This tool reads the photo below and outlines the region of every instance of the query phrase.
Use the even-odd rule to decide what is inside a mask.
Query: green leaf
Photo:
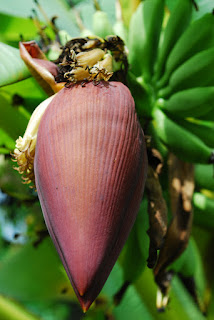
[[[9,299],[6,297],[0,296],[0,315],[1,319],[8,320],[41,320],[41,319],[28,312],[23,306],[14,301]]]
[[[182,284],[180,280],[176,277],[175,277],[172,282],[172,285],[173,291],[176,297],[181,304],[182,305],[182,309],[185,311],[186,315],[188,318],[186,319],[191,319],[204,320],[205,318],[199,310],[198,308],[189,294],[185,289]]]
[[[11,102],[16,97],[21,101],[19,105],[24,106],[22,107],[26,108],[31,114],[37,106],[44,100],[48,97],[41,88],[37,82],[33,77],[32,77],[25,80],[15,83],[11,85],[5,86],[1,89],[0,88],[0,93],[2,92],[10,96]]]
[[[21,80],[25,79],[30,76],[30,74],[27,68],[21,58],[19,54],[19,50],[3,43],[0,43],[0,86],[4,86]]]
[[[57,15],[56,23],[59,29],[63,29],[73,36],[78,36],[78,29],[75,23],[75,19],[74,15],[70,9],[70,7],[65,0],[40,0],[39,2],[46,14],[50,19]],[[40,21],[44,21],[45,23],[45,19],[40,12],[34,1],[28,1],[22,0],[18,1],[14,0],[10,0],[10,4],[6,1],[0,1],[0,12],[18,17],[28,18],[32,13],[32,9],[35,9],[38,15]]]
[[[0,122],[0,128],[2,128],[12,139],[16,140],[19,136],[23,134],[26,128],[28,121],[28,119],[19,112],[19,110],[11,106],[10,99],[10,98],[1,92],[0,95],[0,115],[1,113]]]
[[[7,149],[7,153],[11,153],[9,152],[14,149],[15,145],[15,141],[2,129],[0,127],[0,147],[4,147],[5,149],[5,153]]]
[[[95,13],[96,12],[94,6],[93,1],[83,1],[77,5],[76,8],[80,14],[81,17],[83,21],[84,27],[85,25],[86,29],[91,30],[92,28],[93,20],[93,16]],[[115,0],[104,1],[99,1],[100,8],[105,12],[108,17],[109,20],[110,22],[112,26],[115,21]]]
[[[199,19],[200,18],[205,14],[213,11],[214,7],[213,1],[207,0],[195,0],[196,4],[197,2],[198,10],[194,10],[193,15],[193,20]]]
[[[23,180],[21,179],[21,175],[15,170],[14,169],[15,164],[10,158],[9,160],[1,161],[0,166],[0,189],[6,194],[12,197],[22,201],[35,200],[35,195],[32,194],[32,189],[29,188],[29,185],[25,184],[23,184]],[[13,142],[15,146],[15,142],[13,141]],[[14,145],[13,147],[12,151],[14,149]],[[1,135],[1,130],[0,133]]]
[[[102,10],[107,13],[109,19],[112,24],[115,22],[115,0],[107,0],[109,1],[103,0],[99,0],[99,2],[101,9]]]
[[[88,314],[84,317],[84,320],[105,320],[106,318],[105,313],[101,310],[97,310],[96,312],[94,311],[90,316],[90,311],[86,313]]]
[[[38,247],[34,247],[31,243],[23,246],[11,246],[1,263],[0,268],[0,293],[19,300],[24,301],[61,298],[66,297],[69,299],[74,299],[74,293],[54,247],[49,237],[41,242]]]
[[[13,45],[18,46],[18,42],[20,41],[20,35],[22,35],[25,41],[34,39],[37,34],[37,30],[32,20],[31,19],[16,17],[9,15],[4,14],[0,13],[0,19],[1,23],[4,27],[5,28],[0,31],[0,41],[9,44]]]
[[[157,286],[154,281],[154,276],[152,270],[146,268],[141,277],[137,282],[135,286],[137,291],[152,315],[156,320],[188,320],[192,319],[203,320],[204,318],[198,308],[189,294],[180,281],[176,276],[172,282],[172,287],[169,293],[170,299],[169,305],[163,313],[158,313],[156,308],[156,304]]]
[[[198,291],[202,297],[204,293],[206,286],[204,271],[200,254],[197,246],[195,242],[193,237],[191,237],[188,246],[181,256],[169,267],[170,271],[171,269],[178,273],[180,273],[185,277],[194,277],[195,281],[197,293]]]
[[[9,154],[10,152],[10,150],[6,148],[2,147],[0,147],[0,154]]]
[[[138,320],[142,320],[142,315],[144,320],[152,320],[157,319],[150,314],[150,312],[145,304],[142,300],[140,296],[137,292],[134,286],[130,286],[127,290],[121,302],[113,311],[114,316],[116,320],[128,320],[133,319]]]
[[[123,297],[123,298],[119,305],[115,307],[112,306],[112,310],[113,316],[115,320],[131,320],[129,319],[141,320],[143,315],[143,320],[151,320],[156,319],[151,316],[149,311],[147,307],[141,298],[135,287],[132,285],[130,285]],[[122,269],[117,261],[111,273],[102,290],[103,297],[107,296],[108,298],[112,299],[112,297],[121,287],[123,283],[122,280]]]
[[[141,274],[146,265],[146,262],[147,256],[142,253],[145,253],[141,251],[141,247],[139,241],[137,230],[139,230],[136,228],[143,227],[140,220],[138,220],[138,221],[136,221],[133,227],[126,243],[125,250],[125,252],[122,258],[121,264],[123,269],[123,274],[124,282],[126,281],[131,282],[135,282],[136,280]],[[145,230],[142,229],[142,235],[144,234]],[[138,226],[139,223],[139,227]]]

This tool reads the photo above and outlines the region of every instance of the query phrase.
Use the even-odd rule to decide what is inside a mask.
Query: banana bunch
[[[214,162],[214,60],[214,16],[211,12],[206,14],[199,19],[191,22],[194,7],[192,0],[177,0],[173,9],[170,13],[164,9],[166,4],[164,0],[146,0],[139,5],[131,20],[128,39],[129,57],[130,68],[128,78],[131,84],[136,83],[137,91],[136,103],[139,116],[147,117],[149,122],[152,118],[152,125],[158,136],[159,143],[178,156],[182,160],[194,163],[208,164]],[[140,100],[144,102],[140,104]]]

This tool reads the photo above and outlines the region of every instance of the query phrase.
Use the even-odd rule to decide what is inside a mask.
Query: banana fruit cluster
[[[157,134],[157,143],[175,154],[182,160],[194,163],[207,164],[214,162],[214,40],[214,16],[211,12],[206,14],[201,18],[191,22],[192,12],[194,8],[192,1],[186,0],[178,0],[170,14],[165,13],[165,0],[148,1],[140,4],[131,19],[128,42],[130,70],[128,75],[130,87],[134,86],[137,90],[133,91],[138,113],[145,118],[152,119],[151,127]]]

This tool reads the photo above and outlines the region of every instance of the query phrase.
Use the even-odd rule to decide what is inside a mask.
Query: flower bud
[[[62,89],[51,101],[42,117],[38,130],[35,154],[34,167],[37,190],[47,227],[82,307],[85,312],[97,296],[102,288],[117,259],[133,225],[142,199],[147,169],[147,158],[143,133],[137,118],[133,99],[128,88],[119,82],[112,82],[108,83],[101,81],[98,86],[89,81],[84,87],[78,84]]]

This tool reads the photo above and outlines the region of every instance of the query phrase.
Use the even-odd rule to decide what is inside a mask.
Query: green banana
[[[209,198],[203,194],[198,192],[195,192],[193,197],[194,213],[194,224],[196,224],[209,230],[214,230],[214,199]]]
[[[157,82],[157,88],[161,88],[165,86],[168,82],[169,78],[173,71],[179,67],[183,63],[194,55],[203,50],[206,50],[214,46],[214,15],[211,13],[207,13],[201,18],[193,22],[186,30],[179,39],[170,53],[168,58],[166,64],[165,72],[162,78]]]
[[[76,298],[65,271],[53,245],[49,237],[47,237],[41,242],[37,248],[34,248],[32,244],[30,243],[20,246],[10,246],[1,262],[0,271],[0,279],[1,283],[0,294],[14,298],[20,301],[39,300],[43,301],[45,300],[49,301],[57,299],[62,299],[66,297],[68,299],[76,300]],[[32,286],[32,279],[36,279],[36,280]],[[66,295],[62,293],[64,289],[66,291]]]
[[[141,57],[143,61],[143,74],[146,80],[149,80],[153,74],[154,70],[154,65],[157,55],[157,51],[159,43],[160,33],[162,28],[162,24],[164,12],[164,8],[165,2],[164,0],[148,0],[143,2],[143,14],[144,26],[146,35],[143,52]]]
[[[197,188],[203,189],[207,189],[213,191],[214,191],[214,170],[213,165],[209,164],[211,165],[196,164],[198,165],[195,165],[195,181]],[[214,212],[213,213],[214,215]]]
[[[188,131],[192,133],[196,136],[200,138],[205,144],[211,148],[214,148],[214,123],[212,122],[203,121],[199,121],[195,119],[190,119],[186,120],[182,119],[176,119],[176,123],[187,130]]]
[[[195,87],[214,86],[214,47],[207,50],[202,51],[195,55],[184,63],[177,69],[173,72],[171,76],[169,81],[169,85],[165,88],[164,88],[159,91],[159,95],[163,97],[168,96],[174,92],[186,89]]]
[[[130,25],[129,34],[128,46],[130,51],[130,55],[129,60],[131,66],[131,70],[135,75],[139,76],[143,75],[147,82],[152,76],[154,67],[154,63],[156,58],[163,18],[165,0],[148,0],[141,3],[132,17]]]
[[[189,162],[198,163],[202,163],[206,164],[214,162],[214,155],[213,150],[209,147],[199,138],[192,133],[178,125],[178,124],[169,118],[165,113],[156,107],[153,111],[154,122],[154,126],[162,142],[167,146],[170,151],[174,153],[182,160]]]
[[[93,16],[93,30],[94,34],[95,34],[99,37],[104,38],[108,35],[112,35],[113,33],[113,29],[112,29],[110,21],[109,22],[108,17],[106,13],[107,12],[104,12],[99,10],[95,12]]]
[[[164,71],[166,59],[173,47],[189,24],[191,18],[192,12],[192,4],[190,0],[177,0],[177,1],[171,13],[166,27],[163,34],[163,40],[160,49],[156,66],[156,69],[154,78],[154,82],[158,80]]]
[[[123,254],[121,264],[123,271],[123,278],[125,282],[134,282],[141,274],[146,265],[146,262],[148,251],[149,238],[146,232],[148,225],[148,221],[147,212],[143,212],[145,205],[141,204],[140,210],[137,217],[136,221],[133,227],[126,244],[124,256]],[[142,246],[139,241],[143,241],[143,251]],[[139,238],[138,231],[140,228],[140,240]]]
[[[167,100],[158,100],[161,102],[160,104],[163,110],[175,117],[181,118],[192,117],[197,117],[205,114],[211,110],[214,110],[214,87],[200,87],[198,88],[194,88],[181,91],[174,94]]]

